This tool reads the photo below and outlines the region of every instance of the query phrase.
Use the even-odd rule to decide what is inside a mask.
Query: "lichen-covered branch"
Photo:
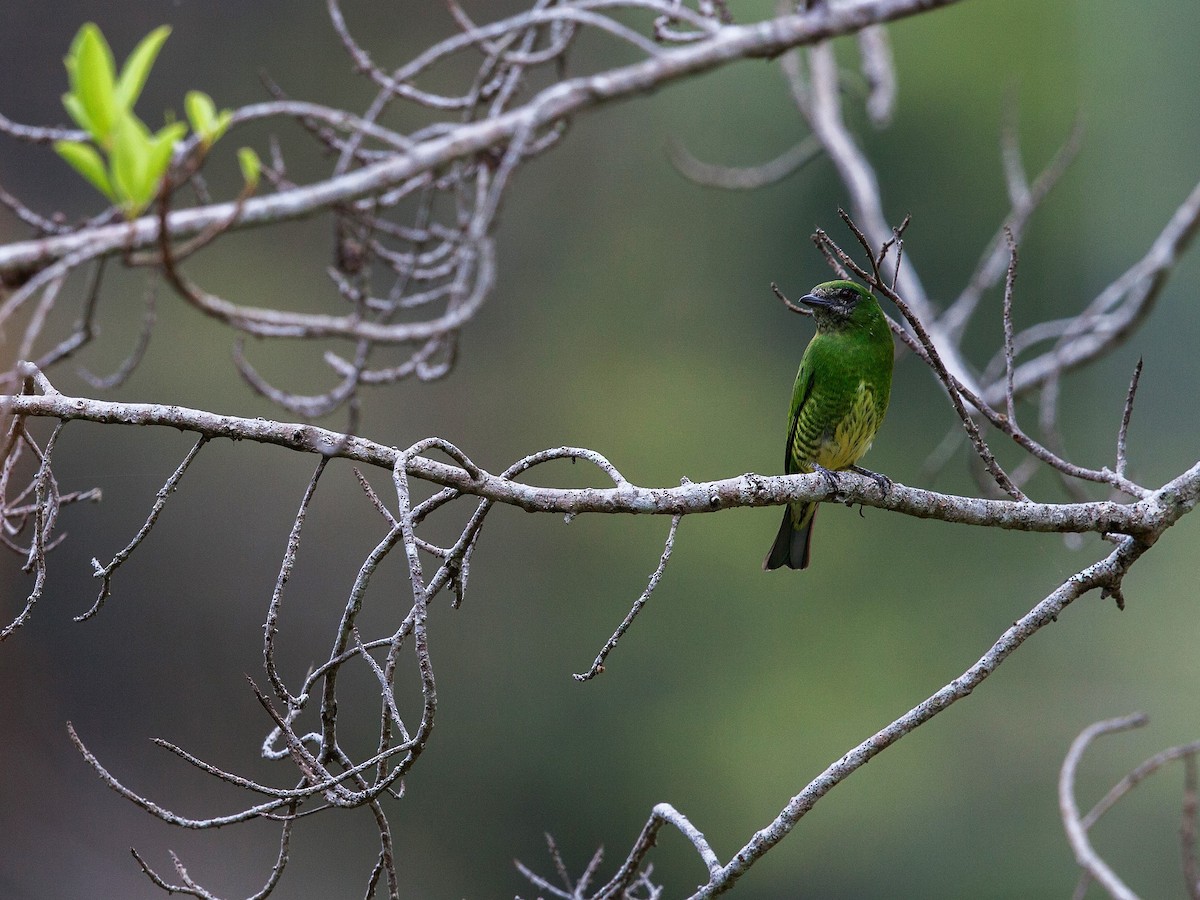
[[[1143,499],[1127,505],[1111,501],[1063,504],[991,500],[929,491],[893,482],[886,492],[871,478],[851,472],[838,472],[839,489],[832,491],[821,475],[760,475],[749,473],[715,481],[664,487],[641,487],[627,481],[613,487],[553,488],[531,485],[479,469],[447,464],[418,454],[407,460],[407,474],[470,495],[533,512],[681,515],[710,513],[725,509],[779,505],[800,500],[834,500],[961,524],[1048,533],[1118,533],[1142,536],[1155,535],[1194,507],[1200,495],[1200,462]],[[94,422],[99,424],[173,427],[205,437],[253,441],[388,469],[392,468],[403,452],[359,436],[339,434],[313,425],[236,417],[176,406],[114,402],[54,394],[0,396],[0,408],[13,415]],[[563,447],[562,457],[586,458],[595,451]]]

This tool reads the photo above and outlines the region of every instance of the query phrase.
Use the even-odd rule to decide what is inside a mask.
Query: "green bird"
[[[785,459],[785,474],[821,472],[836,486],[832,471],[853,468],[869,449],[885,415],[889,400],[895,347],[888,323],[876,297],[855,282],[840,280],[817,285],[799,301],[813,310],[817,331],[802,356],[793,391]],[[777,537],[762,566],[766,571],[780,567],[803,569],[809,566],[812,525],[817,506],[815,502],[789,503]]]

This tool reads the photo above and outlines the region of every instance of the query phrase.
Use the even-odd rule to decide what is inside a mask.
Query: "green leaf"
[[[64,59],[65,66],[71,79],[71,86],[75,87],[75,79],[79,64],[79,60],[83,53],[84,44],[94,41],[98,37],[102,47],[107,45],[96,23],[89,22],[81,26],[72,40],[67,55]],[[109,55],[111,61],[111,49]]]
[[[116,86],[117,101],[126,109],[132,109],[140,95],[152,67],[163,44],[171,32],[171,28],[165,25],[157,28],[144,37],[126,60]]]
[[[152,135],[138,118],[128,113],[116,131],[111,160],[112,179],[116,192],[127,217],[131,218],[137,215],[155,199],[171,162],[174,145],[187,134],[187,126],[182,123],[172,123]]]
[[[62,95],[62,101],[65,109],[78,126],[90,135],[92,132],[92,127],[83,106],[78,97],[70,93]]]
[[[151,138],[144,124],[132,114],[126,114],[120,119],[113,137],[110,159],[110,174],[114,191],[127,216],[131,218],[147,206],[153,196],[152,188],[147,188],[147,171],[151,154]]]
[[[121,109],[115,93],[114,64],[110,47],[95,23],[87,23],[82,27],[74,40],[66,62],[73,94],[77,98],[88,123],[91,135],[101,147],[108,147]]]
[[[186,94],[184,103],[185,111],[193,131],[208,143],[212,143],[207,138],[216,125],[217,118],[216,107],[209,95],[202,92],[193,90]]]
[[[237,157],[244,181],[251,190],[255,189],[259,181],[261,170],[261,163],[257,154],[251,147],[241,147],[237,152]]]
[[[106,172],[103,159],[97,150],[89,144],[72,141],[57,141],[54,145],[56,152],[81,175],[111,201],[116,202],[116,198]]]
[[[69,74],[73,74],[74,68],[80,52],[81,45],[89,27],[98,27],[89,22],[80,27],[73,38],[67,52],[64,62]]]
[[[228,109],[218,112],[210,96],[200,91],[189,91],[185,98],[185,110],[193,130],[200,138],[206,149],[222,136],[229,127],[233,113]]]

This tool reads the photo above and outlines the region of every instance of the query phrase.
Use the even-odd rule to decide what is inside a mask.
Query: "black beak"
[[[831,300],[812,294],[807,294],[799,298],[799,302],[810,307],[823,308],[827,308],[833,305]]]

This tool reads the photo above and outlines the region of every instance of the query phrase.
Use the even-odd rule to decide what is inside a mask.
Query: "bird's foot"
[[[893,484],[892,480],[887,476],[862,467],[857,465],[851,465],[849,469],[858,474],[871,478],[880,489],[883,497],[888,494]]]
[[[813,463],[813,472],[821,474],[828,486],[831,495],[830,500],[836,500],[840,492],[840,484],[834,472],[819,464]]]

